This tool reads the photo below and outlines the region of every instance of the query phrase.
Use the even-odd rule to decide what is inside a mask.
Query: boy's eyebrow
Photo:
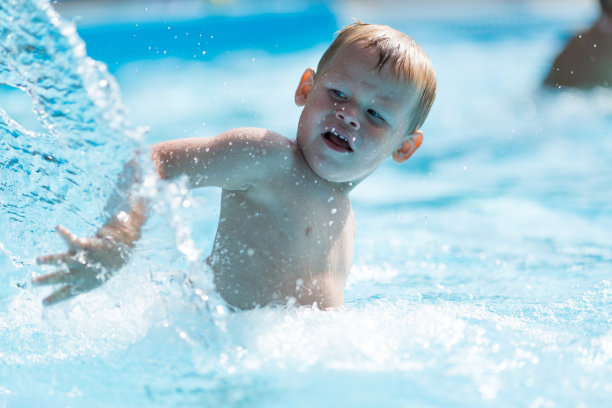
[[[386,95],[379,95],[374,98],[374,101],[383,105],[385,105],[389,107],[391,107],[395,101],[395,99]]]
[[[381,107],[381,108],[389,113],[395,113],[397,107],[397,103],[401,100],[399,99],[382,94],[383,95],[377,95],[372,98],[372,102]]]

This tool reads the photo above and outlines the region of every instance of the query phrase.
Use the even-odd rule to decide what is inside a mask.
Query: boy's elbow
[[[162,152],[158,147],[158,145],[154,145],[151,150],[151,159],[153,163],[157,172],[162,179],[166,179],[167,177],[166,167],[165,165],[166,161]]]

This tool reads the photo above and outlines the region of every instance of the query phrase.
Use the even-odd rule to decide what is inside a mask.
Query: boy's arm
[[[163,178],[172,179],[186,174],[190,187],[215,186],[233,190],[243,190],[263,179],[265,175],[265,169],[277,162],[286,161],[292,143],[280,135],[263,129],[246,128],[230,130],[212,138],[192,138],[159,143],[153,146],[151,154],[158,173]],[[46,305],[53,304],[93,289],[101,285],[126,263],[135,241],[140,238],[142,226],[147,218],[147,204],[143,199],[129,195],[132,187],[141,180],[136,164],[133,160],[127,164],[120,178],[119,186],[124,200],[129,201],[129,210],[120,211],[98,230],[94,237],[79,238],[60,225],[56,230],[68,245],[68,252],[38,257],[37,263],[68,267],[62,270],[35,278],[32,284],[39,285],[63,284],[62,287],[43,300]],[[108,207],[122,207],[120,200],[111,198]]]
[[[265,129],[253,128],[232,129],[212,138],[188,138],[159,143],[153,146],[152,156],[157,169],[162,178],[171,179],[184,175],[188,177],[188,184],[190,188],[195,188],[207,186],[214,186],[229,190],[244,190],[269,178],[269,171],[273,168],[278,171],[285,164],[291,163],[288,157],[291,153],[292,142],[279,134]]]

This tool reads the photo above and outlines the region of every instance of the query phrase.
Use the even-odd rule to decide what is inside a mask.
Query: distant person
[[[561,53],[555,60],[551,70],[544,82],[544,85],[557,88],[570,87],[589,89],[595,87],[612,87],[612,0],[599,0],[601,7],[601,14],[597,21],[586,31],[578,34],[572,38]]]
[[[295,93],[295,103],[303,108],[297,127],[297,138],[288,138],[268,129],[246,128],[231,129],[214,137],[181,139],[155,144],[152,148],[152,160],[159,175],[166,180],[186,176],[190,188],[213,186],[222,188],[220,217],[212,252],[207,261],[213,272],[216,289],[229,305],[241,309],[292,302],[326,308],[344,304],[344,286],[352,262],[355,227],[348,194],[389,156],[399,163],[406,161],[421,146],[423,135],[420,129],[433,103],[436,92],[436,79],[431,61],[411,37],[387,26],[354,23],[342,30],[320,60],[316,71],[306,68]],[[147,218],[149,204],[131,192],[140,184],[136,170],[119,211],[91,237],[79,238],[60,226],[57,230],[69,246],[66,253],[43,256],[37,262],[61,266],[60,270],[34,279],[35,285],[57,284],[62,286],[44,300],[45,305],[55,303],[95,288],[124,266]]]

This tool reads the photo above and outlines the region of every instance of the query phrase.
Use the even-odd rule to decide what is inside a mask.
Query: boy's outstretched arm
[[[215,186],[230,190],[242,190],[266,180],[266,170],[287,162],[286,157],[291,151],[290,143],[283,136],[265,129],[243,128],[230,130],[215,137],[182,139],[159,143],[152,147],[151,156],[157,172],[163,179],[173,179],[183,175],[187,176],[189,188]],[[37,263],[64,266],[64,269],[33,279],[33,285],[64,285],[42,301],[47,306],[70,298],[100,286],[127,263],[132,248],[141,235],[141,228],[147,218],[147,204],[144,199],[135,197],[130,193],[135,185],[141,180],[135,159],[127,164],[119,180],[120,197],[110,198],[107,208],[117,208],[126,207],[125,201],[129,201],[129,209],[111,211],[117,213],[91,237],[79,238],[62,226],[58,226],[56,230],[68,245],[68,252],[38,257]]]

